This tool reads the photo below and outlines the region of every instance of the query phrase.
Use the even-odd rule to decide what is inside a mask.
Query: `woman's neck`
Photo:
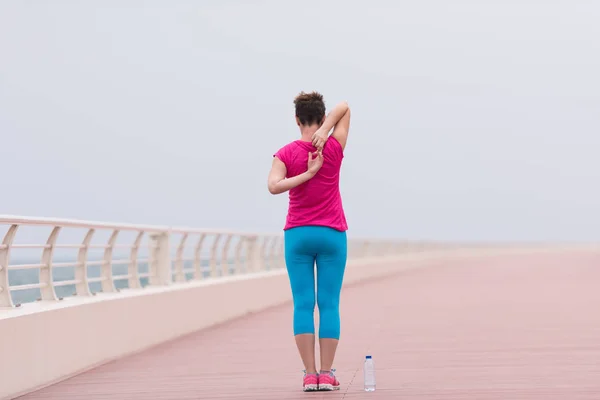
[[[301,138],[300,140],[307,142],[312,142],[312,138],[313,134],[317,131],[319,127],[316,123],[312,125],[308,126],[301,126],[300,129],[301,134]]]

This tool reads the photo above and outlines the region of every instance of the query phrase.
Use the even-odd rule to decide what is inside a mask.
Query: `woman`
[[[268,180],[268,188],[271,194],[280,194],[289,191],[289,209],[284,229],[285,259],[293,297],[294,309],[293,327],[296,343],[305,368],[303,391],[336,390],[341,386],[332,369],[340,334],[339,302],[347,255],[346,221],[339,189],[339,175],[350,124],[350,110],[346,102],[339,103],[325,118],[325,106],[322,94],[301,92],[294,100],[296,119],[302,137],[286,145],[275,154]],[[321,372],[317,373],[315,358],[315,334],[314,319],[315,297],[315,262],[317,274],[317,286],[316,295],[320,318],[319,331]]]

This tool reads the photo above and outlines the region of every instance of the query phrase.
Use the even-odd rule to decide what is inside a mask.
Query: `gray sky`
[[[0,213],[267,231],[282,229],[287,205],[287,195],[272,197],[265,186],[273,152],[297,137],[292,100],[297,91],[320,90],[330,106],[347,99],[353,110],[351,132],[342,173],[342,191],[351,235],[439,239],[591,240],[600,238],[600,4],[596,1],[374,1],[370,2],[326,1],[70,1],[2,1],[0,5],[0,165],[2,173]]]

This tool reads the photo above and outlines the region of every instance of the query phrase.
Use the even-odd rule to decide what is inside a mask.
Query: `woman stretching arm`
[[[308,167],[306,172],[288,179],[286,179],[287,171],[285,164],[281,160],[276,157],[274,157],[271,170],[268,179],[268,189],[271,194],[280,194],[290,190],[304,183],[314,177],[323,164],[323,157],[321,153],[316,153],[314,154],[309,152],[308,157]]]
[[[296,121],[300,137],[279,149],[275,154],[268,181],[269,191],[275,195],[289,190],[289,207],[284,228],[285,262],[294,304],[293,331],[298,351],[304,365],[303,391],[324,391],[339,390],[341,386],[332,367],[340,335],[340,313],[339,305],[347,257],[347,225],[339,187],[339,178],[350,117],[348,106],[345,102],[338,104],[327,117],[323,96],[318,92],[308,93],[301,92],[294,100]],[[315,356],[316,334],[314,315],[315,305],[319,308],[318,338],[320,345],[320,369],[317,369]],[[332,128],[335,140],[327,141],[327,135]]]

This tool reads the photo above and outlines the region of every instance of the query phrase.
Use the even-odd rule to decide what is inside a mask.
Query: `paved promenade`
[[[471,259],[440,263],[421,269],[407,271],[392,277],[345,288],[342,297],[342,337],[336,364],[342,389],[334,393],[301,393],[301,364],[297,355],[291,331],[292,305],[286,305],[187,336],[136,355],[110,363],[21,398],[26,399],[128,399],[323,399],[492,400],[600,400],[600,257],[597,253],[574,252]],[[377,375],[377,392],[363,392],[362,361],[366,354],[374,355]],[[210,304],[190,304],[184,313],[200,313]]]

